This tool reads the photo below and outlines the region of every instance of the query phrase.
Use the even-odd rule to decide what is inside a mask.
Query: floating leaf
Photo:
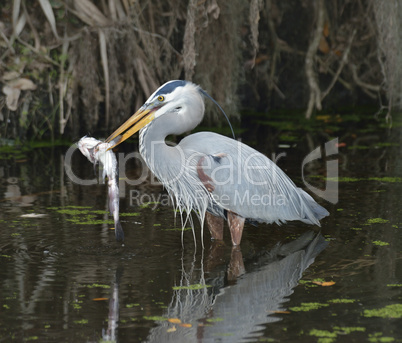
[[[170,318],[167,320],[171,323],[176,324],[181,324],[181,320],[177,318]]]
[[[180,327],[191,328],[192,326],[192,324],[187,323],[183,323],[178,325],[182,326]]]
[[[94,298],[91,300],[96,301],[104,301],[109,299],[107,298],[102,297],[100,298]]]
[[[337,143],[336,146],[336,147],[340,148],[341,147],[345,147],[348,145],[346,143],[342,142],[341,143]]]
[[[167,330],[168,333],[175,332],[177,330],[175,326],[172,327],[168,329]]]
[[[334,285],[336,283],[333,281],[323,281],[325,282],[317,281],[312,281],[312,283],[322,286],[326,287]]]

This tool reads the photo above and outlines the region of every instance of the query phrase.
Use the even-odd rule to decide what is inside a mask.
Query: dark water
[[[200,239],[200,228],[196,223],[196,245],[191,230],[184,231],[182,242],[179,217],[175,217],[162,188],[147,180],[136,186],[126,185],[120,208],[126,239],[124,246],[114,241],[113,224],[107,214],[107,190],[105,185],[78,186],[65,174],[64,165],[67,148],[38,148],[15,155],[6,152],[1,154],[0,205],[0,342],[103,342],[107,341],[130,342],[355,342],[402,342],[402,181],[401,126],[396,120],[392,129],[387,129],[382,121],[368,120],[361,122],[334,117],[322,118],[319,130],[285,126],[270,127],[257,120],[258,129],[244,134],[244,140],[268,155],[287,152],[278,163],[298,185],[302,186],[301,165],[306,154],[333,138],[339,138],[339,154],[327,159],[339,161],[339,202],[335,204],[316,198],[331,214],[322,221],[322,230],[294,221],[283,226],[247,224],[240,249],[232,249],[227,231],[223,243],[211,243],[207,231],[204,236],[204,249]],[[309,183],[321,189],[325,188],[325,160],[318,160],[305,168]],[[93,167],[77,152],[72,159],[72,167],[78,178],[89,179],[94,177]],[[127,167],[127,178],[140,178],[139,162],[133,158]]]

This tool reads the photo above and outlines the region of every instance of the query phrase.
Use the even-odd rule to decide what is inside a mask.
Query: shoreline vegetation
[[[304,116],[310,118],[325,109],[343,106],[374,104],[380,113],[391,120],[391,109],[401,109],[402,99],[402,10],[402,0],[383,1],[379,0],[360,1],[336,0],[299,1],[259,0],[226,2],[222,0],[190,1],[169,0],[164,2],[121,0],[5,0],[0,7],[0,144],[7,140],[28,140],[76,138],[81,135],[110,132],[138,108],[159,85],[170,79],[186,79],[202,85],[225,109],[233,120],[240,120],[239,110],[267,112],[272,109],[285,108],[301,108]],[[205,124],[220,126],[220,116],[210,106]]]

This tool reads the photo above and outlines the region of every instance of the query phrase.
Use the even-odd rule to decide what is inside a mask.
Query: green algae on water
[[[37,340],[40,338],[37,336],[31,336],[25,339],[27,341],[32,341]]]
[[[301,303],[301,305],[296,307],[292,307],[288,309],[292,311],[295,312],[305,312],[313,310],[316,310],[323,307],[328,307],[329,305],[329,304],[311,302],[307,303]]]
[[[392,304],[379,309],[377,309],[365,310],[363,314],[364,317],[376,317],[387,318],[391,319],[402,318],[402,304]]]
[[[384,142],[380,142],[376,143],[376,146],[379,147],[386,147],[395,146],[399,146],[399,144],[398,143]]]
[[[210,323],[216,322],[220,322],[223,321],[223,318],[217,317],[215,318],[209,318],[205,320]]]
[[[328,301],[329,303],[338,304],[342,304],[353,303],[357,300],[351,299],[333,299]]]
[[[124,212],[122,213],[120,213],[119,216],[122,217],[138,216],[140,216],[140,213],[136,212],[127,212],[129,213]]]
[[[147,202],[140,205],[140,208],[145,209],[143,208],[147,208],[153,205],[155,206],[156,205],[160,204],[159,202],[155,201],[150,201],[152,202]]]
[[[350,150],[365,150],[370,148],[369,146],[359,145],[355,145],[351,146],[348,146],[347,149]]]
[[[188,231],[193,229],[191,227],[181,228],[177,227],[179,228],[166,229],[162,229],[162,231]]]
[[[381,218],[371,218],[367,220],[367,224],[374,224],[389,223],[389,220]]]
[[[82,220],[79,218],[74,218],[70,219],[66,219],[76,224],[87,225],[91,225],[108,224],[114,224],[114,220],[113,219],[105,220],[100,220],[88,219]]]
[[[384,177],[370,177],[366,178],[346,177],[325,177],[321,175],[311,175],[308,177],[314,178],[318,178],[323,179],[327,181],[338,182],[351,182],[372,181],[376,181],[384,183],[402,183],[402,178],[400,177],[388,177],[390,176]]]
[[[83,320],[78,320],[74,321],[75,324],[79,324],[81,325],[88,324],[88,320],[86,319],[81,319]]]
[[[339,335],[345,336],[354,332],[365,332],[366,329],[363,327],[339,327],[335,326],[333,331],[314,329],[310,330],[309,334],[310,336],[314,336],[318,338],[318,343],[331,343],[336,341]]]
[[[78,215],[87,214],[89,213],[89,210],[75,209],[58,209],[57,212],[61,214],[74,215],[74,216]]]
[[[90,211],[91,207],[85,206],[67,206],[63,207],[48,207],[47,209],[56,211],[57,213],[66,215],[71,217],[65,220],[75,224],[86,225],[91,225],[108,224],[113,225],[115,220],[109,219],[96,219],[97,216],[106,214],[110,211],[102,210],[91,210]],[[119,216],[127,216],[131,215],[135,216],[140,214],[135,213],[133,214],[124,214],[124,213]]]
[[[131,308],[140,306],[140,304],[138,303],[132,303],[130,304],[126,304],[126,308]]]
[[[396,340],[392,337],[388,337],[382,336],[382,332],[376,332],[378,333],[370,334],[369,334],[368,342],[379,343],[384,343],[393,342]]]
[[[79,310],[83,307],[81,305],[77,303],[73,303],[73,305],[72,305],[75,310]]]
[[[160,316],[145,316],[143,317],[145,320],[158,321],[164,321],[168,320],[168,318]]]
[[[78,209],[91,209],[91,207],[90,206],[86,206],[72,205],[66,205],[68,206],[64,206],[67,208]],[[56,209],[58,209],[57,207]]]
[[[312,329],[311,331],[310,329],[309,335],[312,336],[319,337],[336,338],[337,334],[337,333],[324,330]]]
[[[379,240],[375,240],[377,241],[372,241],[373,244],[377,246],[387,246],[391,243],[381,241]]]
[[[174,290],[197,290],[212,287],[211,285],[203,284],[192,284],[194,285],[182,286],[175,286],[171,288]]]
[[[340,182],[356,182],[364,180],[364,179],[359,178],[347,177],[328,177],[323,179],[327,180],[325,181]]]
[[[87,288],[100,288],[109,289],[110,287],[110,285],[101,284],[95,283],[88,285],[80,285]]]
[[[365,332],[366,330],[366,328],[362,327],[341,327],[335,326],[334,329],[336,333],[345,334],[349,334],[353,332]]]

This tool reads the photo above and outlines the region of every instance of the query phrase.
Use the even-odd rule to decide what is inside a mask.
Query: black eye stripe
[[[177,87],[184,87],[187,83],[187,81],[180,80],[177,80],[169,82],[163,86],[156,92],[155,96],[159,96],[159,95],[172,93]]]

